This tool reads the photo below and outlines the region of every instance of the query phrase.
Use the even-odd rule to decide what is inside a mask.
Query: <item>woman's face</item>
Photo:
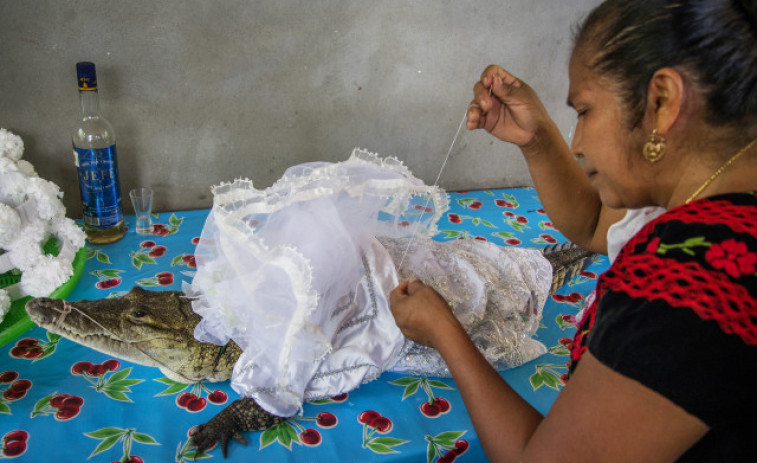
[[[638,207],[645,203],[640,180],[643,175],[633,167],[638,166],[637,153],[641,153],[640,129],[630,130],[624,104],[607,80],[599,77],[586,65],[584,53],[576,51],[571,58],[569,73],[570,81],[568,103],[579,114],[571,146],[572,153],[578,158],[583,158],[583,168],[592,185],[599,193],[600,199],[606,206],[615,208],[626,207]]]

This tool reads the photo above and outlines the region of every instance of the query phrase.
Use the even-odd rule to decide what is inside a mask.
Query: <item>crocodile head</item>
[[[233,342],[226,346],[217,346],[197,341],[194,337],[194,327],[202,318],[192,311],[190,301],[179,291],[148,291],[136,286],[124,297],[72,302],[46,298],[31,299],[26,305],[26,310],[33,322],[50,331],[78,343],[107,354],[142,365],[158,367],[168,378],[185,383],[202,380],[221,381],[229,378],[234,364],[241,351]]]

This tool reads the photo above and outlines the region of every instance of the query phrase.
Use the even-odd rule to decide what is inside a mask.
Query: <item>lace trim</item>
[[[362,259],[370,300],[370,313],[362,317],[350,321],[338,327],[337,334],[358,325],[370,322],[376,318],[377,312],[376,289],[372,271],[368,261],[364,255]],[[374,364],[364,363],[336,369],[320,372],[314,375],[311,381],[317,380],[361,369],[372,369],[377,370],[375,374],[366,378],[365,383],[381,375],[381,369]],[[292,394],[291,388],[287,384],[277,381],[276,387],[255,387],[247,388],[245,392],[252,395],[261,394],[267,394],[281,397]],[[282,352],[282,371],[279,378],[286,377],[290,365],[288,352]],[[288,346],[290,351],[296,340],[290,334],[291,328],[287,334],[286,346]],[[240,368],[240,372],[256,370],[256,365],[251,362]],[[310,396],[305,393],[305,400],[316,400],[319,396]],[[319,359],[315,359],[313,363],[318,363],[324,359],[325,355]],[[306,318],[315,307],[307,312]],[[344,306],[336,310],[345,310]]]
[[[203,317],[201,324],[207,336],[241,338],[237,343],[245,351],[235,367],[232,384],[237,392],[255,390],[274,394],[282,405],[301,405],[301,398],[292,389],[292,356],[307,352],[315,352],[305,360],[315,369],[330,351],[331,344],[324,334],[308,323],[319,305],[338,295],[330,293],[319,294],[319,258],[327,255],[314,253],[314,249],[296,247],[296,243],[278,239],[276,227],[288,224],[276,220],[292,220],[291,225],[296,224],[297,215],[286,215],[316,205],[345,205],[344,223],[334,221],[335,226],[344,225],[348,232],[356,234],[355,243],[362,245],[375,235],[395,237],[408,236],[418,231],[422,235],[437,234],[437,223],[448,208],[449,198],[437,186],[426,186],[395,158],[382,159],[376,154],[356,148],[348,160],[340,163],[311,163],[292,167],[270,188],[257,190],[249,179],[240,179],[213,187],[214,204],[198,247],[198,270],[192,285],[201,297],[193,303],[193,309]],[[255,307],[221,293],[239,275],[235,265],[244,267],[248,259],[271,264],[285,274],[294,299],[287,309],[285,322],[269,321],[264,334],[276,333],[276,349],[265,349],[255,331],[247,328],[247,320],[259,310],[264,316],[266,308]],[[370,282],[366,315],[337,328],[338,332],[370,321],[376,317],[377,289],[373,285],[371,268],[365,270]],[[266,366],[273,366],[272,382],[256,383],[250,378]],[[255,282],[238,281],[234,284],[251,285]],[[300,363],[299,369],[307,370],[307,365]],[[256,386],[265,386],[261,389],[249,389]],[[249,290],[255,295],[256,286]],[[295,242],[303,237],[293,236]]]
[[[376,365],[368,363],[365,363],[356,365],[318,374],[313,377],[313,382],[321,379],[352,372],[359,370],[373,370],[372,374],[366,373],[363,384],[367,383],[376,379],[383,373]],[[314,401],[332,398],[333,395],[308,394],[306,391],[304,398],[307,401]]]
[[[406,236],[417,231],[428,236],[434,236],[438,231],[436,225],[445,212],[449,209],[449,197],[437,186],[428,186],[414,176],[401,161],[392,157],[382,158],[377,154],[356,147],[347,161],[338,163],[299,168],[300,175],[286,174],[269,188],[257,190],[250,179],[237,179],[230,183],[224,182],[212,188],[214,199],[214,209],[229,222],[246,223],[248,233],[254,233],[255,225],[245,218],[251,215],[273,213],[296,203],[310,201],[344,191],[352,197],[370,196],[390,200],[382,211],[396,218],[411,209],[410,198],[414,196],[427,198],[427,204],[433,204],[433,215],[423,221],[427,226],[419,231],[416,226],[398,236]],[[357,185],[351,185],[346,170],[348,166],[378,166],[396,174],[400,178],[369,179]]]
[[[360,369],[378,369],[376,364],[366,363],[359,364],[328,371],[318,373],[312,377],[313,381],[332,376],[338,375],[342,373],[354,371]]]
[[[408,244],[404,239],[379,239],[396,262],[407,248],[407,256],[398,272],[400,278],[416,277],[439,292],[450,305],[453,312],[483,355],[497,369],[502,370],[520,365],[546,352],[546,346],[531,338],[538,329],[551,280],[552,268],[538,251],[515,248],[500,248],[491,243],[474,240],[460,240],[442,243],[429,240],[416,240]],[[406,342],[395,364],[389,370],[417,375],[450,377],[449,369],[437,351],[411,342]]]

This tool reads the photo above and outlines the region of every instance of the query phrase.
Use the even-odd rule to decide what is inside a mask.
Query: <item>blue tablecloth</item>
[[[237,396],[227,382],[186,385],[167,380],[158,369],[133,364],[99,353],[36,327],[0,348],[0,434],[3,446],[0,458],[14,456],[18,461],[191,462],[196,458],[222,460],[220,448],[198,456],[188,445],[191,428],[210,419]],[[231,441],[227,461],[262,461],[323,462],[330,461],[435,462],[450,451],[458,451],[457,461],[481,462],[486,459],[452,378],[426,378],[388,373],[343,396],[304,405],[304,413],[269,431],[244,433],[249,443],[247,448]],[[87,244],[87,261],[82,277],[67,299],[74,300],[123,296],[134,284],[150,289],[180,290],[182,280],[191,281],[194,248],[208,210],[157,214],[153,235],[138,235],[130,230],[120,242],[101,246]],[[499,245],[539,247],[565,240],[545,215],[534,188],[520,188],[450,193],[451,209],[440,225],[439,240],[462,239],[485,239]],[[597,275],[607,268],[607,258],[600,258],[581,275],[561,288],[545,305],[542,325],[536,336],[548,346],[550,352],[520,367],[501,372],[508,382],[539,411],[547,412],[563,384],[560,376],[566,373],[567,351],[561,341],[574,335],[575,316],[593,287]],[[134,216],[127,216],[127,224],[133,229]]]

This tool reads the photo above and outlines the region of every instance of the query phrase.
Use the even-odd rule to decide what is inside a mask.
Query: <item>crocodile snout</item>
[[[38,324],[44,323],[48,324],[53,322],[58,310],[49,310],[52,309],[60,309],[56,306],[62,305],[62,301],[49,298],[42,297],[32,299],[26,303],[25,308],[31,320]]]

